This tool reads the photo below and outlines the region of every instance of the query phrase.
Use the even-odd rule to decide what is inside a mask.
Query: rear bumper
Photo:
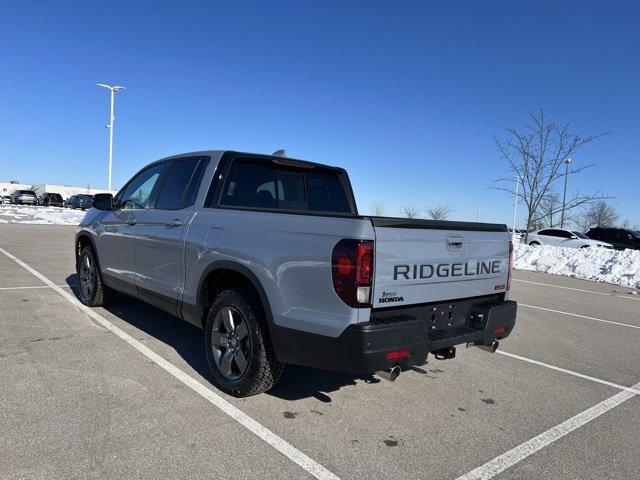
[[[459,308],[460,314],[447,321],[444,325],[431,321],[432,304],[406,309],[398,309],[373,312],[370,322],[351,325],[338,337],[334,338],[302,332],[297,330],[276,327],[273,333],[273,341],[278,359],[288,363],[332,370],[364,374],[387,369],[396,365],[407,366],[424,364],[429,353],[470,342],[489,345],[495,340],[508,337],[515,325],[517,305],[513,300],[487,303],[479,299],[470,299],[451,303],[454,309]],[[389,360],[387,354],[407,349],[410,356]],[[495,334],[496,329],[503,329],[502,333]],[[438,304],[436,308],[440,307],[448,304]]]

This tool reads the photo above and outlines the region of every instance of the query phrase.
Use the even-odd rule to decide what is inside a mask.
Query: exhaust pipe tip
[[[482,344],[474,342],[473,343],[469,343],[468,342],[467,347],[472,346],[477,347],[481,349],[490,353],[493,353],[498,349],[499,345],[499,341],[497,340],[493,340],[492,343],[488,344]]]
[[[376,372],[377,375],[383,379],[392,382],[396,380],[400,374],[401,373],[401,369],[398,365],[387,370],[381,371]]]
[[[499,342],[498,340],[494,340],[491,344],[481,346],[480,348],[488,352],[493,353],[497,350],[499,346]]]

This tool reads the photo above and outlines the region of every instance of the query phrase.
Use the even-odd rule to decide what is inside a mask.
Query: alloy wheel
[[[81,258],[80,263],[79,274],[80,288],[82,295],[85,299],[90,299],[95,287],[95,271],[92,259],[90,255],[85,255]]]
[[[239,379],[246,371],[250,354],[251,342],[247,321],[237,309],[230,307],[224,307],[219,310],[214,319],[213,326],[211,333],[211,341],[213,357],[217,367],[221,374],[228,380],[233,381]]]

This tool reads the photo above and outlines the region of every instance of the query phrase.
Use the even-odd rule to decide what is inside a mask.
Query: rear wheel
[[[528,244],[531,246],[540,246],[540,243],[536,241],[533,241]]]
[[[245,397],[261,393],[270,389],[278,382],[285,365],[277,360],[268,337],[267,326],[261,306],[254,292],[247,288],[236,288],[222,291],[215,298],[207,316],[205,331],[205,343],[207,358],[213,378],[213,382],[220,390],[237,397]]]
[[[79,297],[83,304],[93,307],[102,306],[108,303],[111,297],[112,291],[102,283],[95,254],[93,250],[90,246],[84,246],[81,250],[76,267],[79,284]]]

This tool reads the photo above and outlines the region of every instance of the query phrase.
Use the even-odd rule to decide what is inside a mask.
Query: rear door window
[[[172,210],[178,210],[194,204],[195,196],[190,194],[187,202],[187,197],[192,182],[199,183],[199,179],[195,179],[196,173],[202,160],[199,158],[187,158],[174,160],[166,176],[155,205],[155,209]],[[192,190],[197,190],[195,186]]]

